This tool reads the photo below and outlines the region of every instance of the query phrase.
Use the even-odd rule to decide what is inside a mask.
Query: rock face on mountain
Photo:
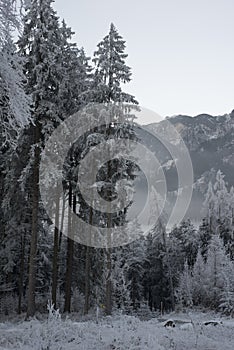
[[[233,174],[234,166],[234,110],[233,113],[222,116],[212,116],[203,114],[196,117],[180,116],[169,118],[170,123],[172,123],[183,139],[190,153],[194,171],[195,182],[201,183],[202,178],[207,181],[213,180],[213,175],[220,169],[225,174],[227,182],[229,186],[234,185],[234,178]]]
[[[209,181],[214,181],[217,171],[220,169],[225,176],[225,180],[228,188],[234,185],[234,110],[230,113],[222,116],[214,116],[203,114],[193,117],[181,115],[172,117],[158,123],[148,125],[146,129],[159,131],[163,129],[168,121],[174,126],[182,138],[188,149],[192,160],[194,175],[194,184],[192,201],[187,215],[199,220],[201,216],[201,207],[207,188]],[[175,165],[167,151],[160,146],[157,141],[152,138],[148,137],[146,141],[148,145],[155,153],[163,167],[168,184],[169,191],[173,193],[176,189],[178,182]]]

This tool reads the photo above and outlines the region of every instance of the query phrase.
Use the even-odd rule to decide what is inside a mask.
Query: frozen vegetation
[[[185,350],[191,350],[195,349],[206,350],[229,350],[233,349],[233,341],[234,319],[221,318],[217,315],[209,313],[195,312],[189,312],[187,313],[174,313],[157,318],[157,317],[146,320],[140,320],[138,317],[119,315],[86,321],[75,321],[75,316],[71,319],[62,320],[58,314],[55,314],[47,320],[40,321],[36,319],[25,321],[6,322],[0,323],[0,350],[12,349],[17,350],[95,350],[166,350],[170,349]],[[167,318],[174,321],[176,327],[165,327],[165,322]]]

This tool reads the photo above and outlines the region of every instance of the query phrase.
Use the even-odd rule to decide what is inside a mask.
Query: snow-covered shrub
[[[84,295],[80,292],[78,288],[74,288],[72,292],[72,301],[71,299],[72,310],[70,311],[75,312],[82,312],[83,315],[83,311],[85,300]]]
[[[47,307],[48,313],[49,311],[48,320],[49,322],[53,322],[56,321],[56,322],[61,320],[61,315],[58,308],[57,311],[54,307],[54,303],[53,305],[51,301],[48,301]]]
[[[64,298],[65,300],[64,292],[63,292],[59,289],[58,288],[57,295],[57,300],[56,305],[58,309],[63,310],[64,304]]]

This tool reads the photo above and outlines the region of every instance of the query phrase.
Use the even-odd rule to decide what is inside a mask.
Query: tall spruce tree
[[[59,123],[69,115],[77,110],[80,90],[78,89],[79,63],[77,48],[68,43],[71,33],[70,29],[66,27],[65,23],[60,27],[58,18],[52,6],[53,0],[31,0],[26,8],[26,13],[23,19],[24,27],[23,33],[18,42],[21,54],[25,60],[24,68],[27,79],[27,83],[26,90],[28,94],[32,95],[33,103],[32,107],[33,125],[32,124],[33,139],[31,147],[31,171],[32,175],[31,202],[31,210],[32,226],[29,271],[28,303],[27,316],[32,316],[35,311],[36,258],[37,254],[37,245],[39,230],[38,220],[39,206],[39,167],[42,148],[45,140]]]
[[[93,62],[95,63],[93,97],[94,95],[95,102],[107,104],[115,104],[120,105],[124,103],[133,105],[138,103],[133,96],[122,91],[121,85],[130,82],[131,78],[131,71],[125,62],[128,55],[125,52],[126,45],[124,41],[113,24],[111,24],[108,35],[97,45],[98,47],[94,54]],[[111,272],[112,268],[111,255],[111,243],[109,240],[106,252],[106,262],[107,266],[106,281],[106,313],[111,315],[112,303],[112,293]],[[112,181],[112,175],[116,173],[115,165],[111,161],[107,163],[106,170],[106,186],[103,186],[103,191],[107,193]],[[124,123],[122,119],[122,125],[117,125],[111,128],[111,125],[107,126],[105,132],[107,138],[117,134],[117,130],[121,128],[126,137],[129,131]],[[110,212],[107,216],[107,228],[111,229],[113,222],[113,218]],[[120,168],[124,164],[117,164]],[[111,199],[105,198],[110,201],[110,208],[111,206]],[[118,123],[118,118],[116,118],[116,122]]]
[[[16,51],[16,47],[13,42],[13,33],[19,30],[20,24],[14,0],[1,0],[0,3],[0,160],[0,215],[1,269],[0,273],[1,277],[0,283],[8,286],[10,289],[15,291],[17,284],[13,275],[17,270],[18,244],[17,225],[13,224],[9,208],[9,191],[16,185],[9,182],[10,174],[14,163],[15,153],[19,138],[25,127],[29,124],[31,119],[30,110],[30,97],[26,95],[24,88],[25,76],[22,68],[23,62]],[[15,199],[14,204],[16,209],[17,203]]]
[[[112,22],[108,35],[97,45],[98,49],[94,53],[93,61],[95,64],[94,82],[95,86],[95,98],[96,102],[104,103],[117,102],[137,104],[137,102],[133,96],[122,91],[121,85],[131,81],[131,69],[126,65],[125,61],[128,56],[125,52],[126,45],[124,40],[119,34],[113,23]]]

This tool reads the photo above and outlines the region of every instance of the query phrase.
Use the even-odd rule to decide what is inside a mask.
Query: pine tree
[[[198,230],[198,237],[199,245],[201,250],[202,256],[206,256],[208,245],[212,236],[210,230],[210,225],[207,218],[203,218]]]
[[[233,189],[231,188],[229,193],[224,179],[224,176],[220,170],[218,170],[214,184],[209,183],[208,190],[205,199],[203,207],[205,215],[205,220],[208,224],[207,230],[201,237],[203,240],[209,237],[213,234],[218,234],[224,241],[225,246],[228,252],[233,256],[233,203]],[[204,224],[200,230],[202,234],[201,229],[205,229]]]
[[[74,33],[66,24],[63,19],[62,24],[60,29],[61,39],[61,50],[60,54],[62,58],[62,69],[67,73],[60,82],[59,89],[59,100],[58,98],[60,114],[61,119],[65,119],[67,117],[72,115],[77,112],[80,108],[88,103],[91,99],[91,92],[90,92],[92,81],[92,68],[89,62],[89,58],[87,57],[83,48],[79,49],[76,44],[71,42],[72,36]]]
[[[178,253],[183,260],[183,265],[186,259],[190,267],[191,266],[193,265],[196,258],[199,243],[198,238],[198,234],[190,220],[187,220],[182,222],[179,227],[174,228],[171,233],[171,236],[175,238],[175,247],[173,248],[177,249]]]
[[[1,149],[5,147],[16,145],[17,141],[16,139],[22,129],[24,129],[29,123],[31,119],[30,112],[30,98],[24,93],[24,87],[25,77],[22,68],[23,61],[16,52],[16,47],[13,42],[13,32],[19,28],[19,22],[17,18],[17,13],[12,0],[1,0],[0,4],[0,80],[0,133]]]
[[[208,247],[206,266],[204,271],[206,283],[206,288],[207,302],[210,307],[216,308],[218,307],[221,293],[224,289],[224,275],[223,273],[226,267],[227,261],[227,256],[224,247],[222,239],[217,235],[213,235]]]
[[[219,169],[216,175],[216,181],[214,185],[214,190],[216,199],[215,204],[215,210],[217,218],[219,221],[220,222],[224,220],[227,216],[228,212],[228,205],[227,201],[228,193],[227,188],[225,183],[224,178],[225,177]]]
[[[128,55],[125,52],[125,42],[119,34],[112,22],[108,35],[98,44],[98,48],[95,52],[93,61],[95,64],[95,73],[94,77],[95,91],[95,101],[101,103],[118,102],[123,103],[138,104],[133,96],[122,91],[121,87],[121,83],[128,83],[131,79],[131,69],[126,65],[125,61]]]
[[[191,305],[197,305],[223,311],[229,315],[233,313],[234,302],[233,298],[234,294],[234,284],[233,263],[225,251],[224,245],[222,239],[217,235],[213,235],[209,243],[206,255],[206,260],[202,255],[199,248],[193,268],[189,268],[188,263],[186,262],[182,273],[180,274],[179,279],[178,293],[179,301],[184,303],[186,306]]]
[[[52,0],[32,0],[26,9],[26,13],[23,19],[24,27],[23,33],[18,43],[21,55],[25,58],[24,68],[27,79],[27,84],[26,89],[27,93],[32,95],[33,100],[32,113],[34,124],[32,128],[34,136],[32,144],[32,176],[33,180],[31,192],[32,226],[31,244],[29,270],[28,310],[27,311],[27,316],[32,316],[35,311],[36,258],[37,254],[37,245],[39,229],[38,215],[39,211],[39,166],[41,154],[41,148],[45,140],[54,129],[70,112],[76,109],[73,103],[74,95],[66,95],[66,90],[74,72],[75,48],[73,52],[67,42],[70,32],[64,25],[62,29],[60,28],[58,18],[52,7]],[[67,66],[67,58],[73,57],[73,67],[71,72]],[[65,100],[69,103],[69,110],[64,110]],[[78,91],[76,96],[78,100]],[[71,93],[71,89],[67,91]]]
[[[89,64],[89,60],[86,56],[83,47],[80,51],[75,44],[69,43],[73,32],[66,25],[64,20],[61,27],[62,43],[63,68],[66,72],[66,76],[60,84],[59,95],[59,102],[61,117],[63,119],[73,114],[83,107],[90,101],[91,97],[89,91],[92,79],[92,70]],[[71,308],[71,299],[72,277],[73,263],[74,243],[72,237],[67,237],[67,264],[65,300],[64,311],[70,312]],[[58,238],[58,231],[55,227],[54,236],[54,267],[53,269],[54,273],[53,280],[53,298],[55,302],[57,284],[56,280],[57,272],[57,266],[58,244],[57,246]],[[78,202],[76,191],[76,182],[70,183],[71,179],[68,182],[68,196],[71,204],[71,190],[73,193],[73,200],[74,204],[73,208],[75,208]],[[59,222],[59,213],[58,209],[59,205],[59,200],[57,197],[57,222]],[[74,158],[71,154],[71,163],[74,163]],[[69,164],[70,169],[69,170],[72,174],[72,164]],[[71,184],[73,188],[69,188]]]
[[[25,78],[23,70],[23,61],[16,52],[16,47],[13,42],[13,33],[19,29],[20,25],[14,0],[1,0],[0,3],[0,156],[1,160],[0,169],[0,230],[1,252],[1,283],[8,283],[16,292],[18,282],[13,277],[14,273],[22,275],[18,269],[18,262],[20,260],[20,241],[17,229],[20,221],[15,221],[11,214],[16,213],[19,208],[23,209],[17,201],[15,192],[18,185],[15,178],[15,182],[9,183],[12,178],[12,166],[17,163],[15,154],[18,143],[22,133],[29,124],[31,120],[30,109],[31,98],[25,94],[24,88]],[[10,192],[13,196],[11,206],[9,206],[10,200]],[[14,207],[14,211],[10,209]],[[23,214],[21,211],[21,219]]]
[[[178,293],[179,299],[185,306],[192,306],[193,304],[193,293],[192,278],[191,269],[190,269],[188,264],[186,260],[184,267],[184,270],[180,276],[179,281]]]
[[[199,248],[197,255],[192,271],[192,289],[193,301],[194,305],[201,305],[205,297],[205,280],[204,282],[205,274],[205,263],[200,249]]]
[[[156,224],[155,226],[147,237],[146,246],[146,257],[144,263],[144,299],[148,301],[148,304],[151,311],[156,310],[169,310],[173,309],[174,305],[174,287],[172,278],[172,274],[170,256],[168,253],[168,247],[165,246],[165,236],[163,237],[164,233]]]
[[[129,289],[132,308],[136,310],[140,308],[142,302],[144,301],[143,296],[144,287],[143,283],[144,273],[144,265],[147,259],[146,254],[146,242],[145,237],[143,237],[130,244],[127,255],[128,266],[127,277],[129,284]]]
[[[131,81],[131,73],[130,68],[126,65],[125,61],[127,57],[125,53],[125,42],[119,34],[114,25],[111,23],[109,34],[98,44],[98,48],[94,55],[93,61],[95,65],[93,95],[95,102],[106,104],[110,106],[111,103],[119,105],[122,110],[122,103],[130,105],[138,104],[133,96],[122,91],[121,85]],[[112,268],[111,255],[111,243],[109,240],[107,251],[107,272],[108,270],[106,281],[106,313],[111,315],[112,303],[112,297],[111,272]],[[127,118],[125,114],[124,118],[116,119],[116,124],[114,128],[109,125],[106,127],[105,134],[107,138],[111,137],[114,138],[114,135],[118,135],[120,130],[122,134],[129,135],[129,125],[126,125]],[[115,169],[116,165],[114,161],[109,161],[106,167],[105,174],[105,178],[106,185],[102,187],[102,192],[107,193],[112,185],[112,174],[117,172],[120,173],[124,166],[123,161],[117,164],[117,169]],[[111,229],[113,222],[113,218],[111,214],[108,214],[106,223],[107,228]],[[122,125],[117,124],[121,121]],[[110,204],[111,207],[111,202],[109,197]],[[108,236],[110,239],[110,232]]]
[[[226,244],[227,250],[230,255],[231,259],[234,260],[234,187],[231,187],[228,198],[229,198],[229,236]]]
[[[234,262],[230,260],[228,258],[223,271],[223,276],[224,282],[223,289],[221,292],[219,305],[219,309],[223,311],[225,314],[230,315],[234,318]]]
[[[211,235],[214,230],[215,224],[213,221],[214,221],[215,211],[215,197],[213,189],[213,186],[211,182],[209,182],[208,189],[206,194],[205,199],[203,206],[203,211],[207,220],[209,227],[209,232]]]

